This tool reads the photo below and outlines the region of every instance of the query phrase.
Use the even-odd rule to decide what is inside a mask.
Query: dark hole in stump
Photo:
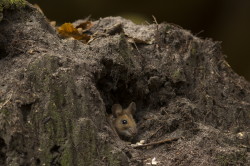
[[[6,145],[4,140],[1,138],[0,139],[0,165],[5,165],[6,159],[6,149],[7,145]]]
[[[126,83],[122,80],[118,80],[117,82],[114,81],[112,77],[108,76],[104,78],[101,78],[97,83],[97,87],[101,94],[102,98],[105,103],[106,109],[108,114],[111,114],[111,108],[113,104],[121,104],[123,108],[125,108],[133,101],[137,103],[138,99],[139,100],[137,95],[136,92],[136,87],[133,86],[134,83],[135,85],[134,80],[132,83],[131,81]]]
[[[30,112],[31,112],[32,104],[23,104],[23,106],[22,104],[20,108],[23,116],[23,121],[26,122],[27,122],[27,119]]]
[[[96,86],[100,93],[103,100],[105,104],[107,113],[111,115],[111,108],[113,104],[121,104],[123,108],[125,108],[133,101],[137,104],[140,99],[140,95],[138,95],[138,88],[136,84],[137,80],[134,76],[129,73],[127,66],[114,63],[112,59],[103,59],[101,62],[103,66],[103,68],[101,72],[100,73],[96,73],[95,78],[96,76]]]
[[[0,59],[1,59],[7,56],[7,54],[4,48],[3,50],[0,45]],[[1,44],[1,43],[0,42],[0,44]]]
[[[54,145],[50,150],[50,152],[52,155],[53,156],[51,160],[50,165],[60,165],[58,166],[62,165],[60,163],[60,158],[61,154],[60,151],[60,146],[56,145]]]
[[[56,145],[54,145],[50,150],[51,153],[59,153],[60,146]]]
[[[36,165],[40,165],[41,163],[40,159],[38,157],[36,160]]]
[[[1,59],[7,56],[8,54],[6,51],[5,47],[7,43],[7,42],[4,36],[0,34],[0,59]]]

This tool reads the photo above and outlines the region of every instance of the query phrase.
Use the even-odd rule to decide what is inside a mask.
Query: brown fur
[[[119,135],[119,136],[123,138],[123,137],[131,139],[132,138],[137,134],[137,127],[135,121],[133,117],[133,113],[134,114],[136,110],[136,106],[134,102],[131,102],[129,106],[125,109],[122,109],[121,105],[119,104],[114,104],[112,107],[112,111],[113,115],[115,118],[113,122],[114,127],[116,131]],[[125,124],[122,122],[126,122]]]

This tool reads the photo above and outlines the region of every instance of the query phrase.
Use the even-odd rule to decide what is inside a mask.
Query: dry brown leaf
[[[80,24],[77,26],[75,27],[78,28],[82,28],[83,31],[86,31],[90,29],[93,25],[91,21],[88,21],[84,22]]]
[[[82,34],[70,23],[64,23],[64,24],[57,28],[57,29],[59,33],[62,37],[67,38],[72,37],[78,40],[80,40],[84,42],[85,43],[87,43],[90,38],[90,36],[86,34]]]

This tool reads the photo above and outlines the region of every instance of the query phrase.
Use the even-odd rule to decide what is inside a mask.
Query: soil
[[[108,17],[93,21],[93,26],[89,31],[93,38],[86,45],[74,39],[62,39],[48,22],[44,15],[29,5],[21,9],[5,9],[0,24],[0,159],[0,165],[122,165],[140,166],[147,165],[167,166],[172,165],[191,165],[195,166],[210,165],[250,165],[250,84],[232,70],[221,51],[220,42],[216,42],[209,39],[201,39],[181,27],[167,23],[144,25],[135,25],[131,21],[118,17]],[[119,138],[113,129],[109,120],[112,105],[118,103],[125,107],[133,100],[137,106],[135,117],[139,133],[132,143],[143,140],[147,143],[158,142],[166,139],[177,138],[176,140],[143,147],[134,147],[128,142]]]

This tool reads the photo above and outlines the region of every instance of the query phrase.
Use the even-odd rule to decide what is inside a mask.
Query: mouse
[[[114,104],[112,107],[112,113],[114,117],[113,124],[113,125],[115,129],[118,134],[122,139],[131,140],[135,137],[138,131],[137,130],[137,126],[135,121],[133,117],[136,111],[136,106],[135,102],[131,102],[127,108],[123,109],[121,105],[119,104]]]

